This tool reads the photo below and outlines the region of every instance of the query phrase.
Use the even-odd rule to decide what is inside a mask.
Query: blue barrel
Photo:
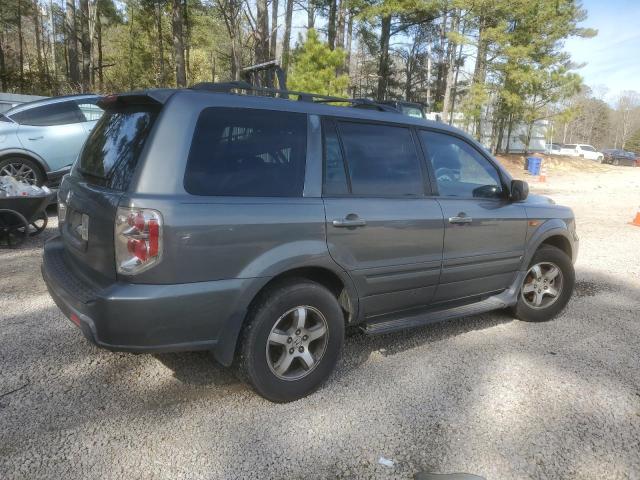
[[[535,176],[539,176],[541,167],[542,162],[542,158],[538,157],[527,157],[527,169],[531,175]]]

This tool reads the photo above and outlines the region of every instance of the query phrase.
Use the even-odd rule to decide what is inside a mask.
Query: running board
[[[496,295],[475,303],[439,310],[433,310],[409,316],[399,318],[387,319],[366,322],[360,327],[363,332],[370,335],[382,334],[395,331],[414,328],[455,318],[465,317],[499,309],[505,308],[509,305],[501,295]]]

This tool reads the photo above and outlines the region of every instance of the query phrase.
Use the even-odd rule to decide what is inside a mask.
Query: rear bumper
[[[235,343],[245,315],[243,297],[256,279],[237,279],[184,284],[162,285],[133,284],[115,281],[106,285],[98,285],[87,278],[66,254],[61,237],[56,237],[46,243],[43,257],[42,274],[50,295],[62,312],[79,327],[87,339],[101,347],[116,351],[145,352],[161,352],[211,349],[222,364],[230,364],[235,350]]]

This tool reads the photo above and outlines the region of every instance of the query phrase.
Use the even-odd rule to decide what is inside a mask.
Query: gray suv
[[[103,98],[99,104],[105,110],[59,192],[60,235],[45,244],[42,272],[52,298],[90,341],[109,350],[141,352],[210,350],[222,365],[235,367],[260,395],[280,403],[307,396],[327,379],[338,361],[347,327],[357,326],[366,334],[379,334],[508,307],[523,321],[548,321],[564,308],[572,294],[578,242],[572,210],[543,197],[529,196],[526,183],[512,178],[476,141],[453,127],[386,111],[327,105],[330,100],[302,94],[295,100],[196,88],[181,90],[150,90]]]

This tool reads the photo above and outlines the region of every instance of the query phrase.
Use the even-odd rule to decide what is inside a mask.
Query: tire
[[[238,367],[242,379],[248,382],[259,395],[273,402],[281,403],[293,401],[305,397],[319,388],[332,373],[340,356],[344,340],[344,318],[337,300],[329,290],[318,284],[305,279],[294,279],[270,288],[258,301],[249,313],[246,326],[242,334]],[[311,339],[321,333],[323,324],[326,328],[325,336]],[[296,330],[302,318],[306,321],[302,330]],[[307,364],[314,360],[311,369]],[[306,312],[301,314],[301,308]]]
[[[565,252],[553,246],[543,245],[535,253],[529,265],[529,271],[518,292],[518,301],[514,309],[515,317],[521,320],[531,322],[540,322],[549,321],[561,313],[566,306],[573,292],[575,281],[575,271],[570,258]],[[537,281],[538,289],[534,288],[532,293],[530,288],[536,284],[535,273],[531,271],[536,266],[540,266],[542,273],[548,275],[541,277],[543,281]],[[559,274],[549,283],[548,277],[554,274],[549,265],[559,268]],[[545,292],[545,285],[548,289],[559,288],[558,296],[554,297]],[[542,300],[539,306],[533,305],[541,296]],[[529,290],[529,293],[525,293],[525,289]],[[546,277],[547,283],[543,282]],[[543,292],[536,295],[536,292]]]
[[[0,159],[0,175],[7,175],[16,177],[19,180],[25,181],[33,185],[42,186],[46,180],[46,176],[40,165],[33,160],[23,157],[9,157]]]

